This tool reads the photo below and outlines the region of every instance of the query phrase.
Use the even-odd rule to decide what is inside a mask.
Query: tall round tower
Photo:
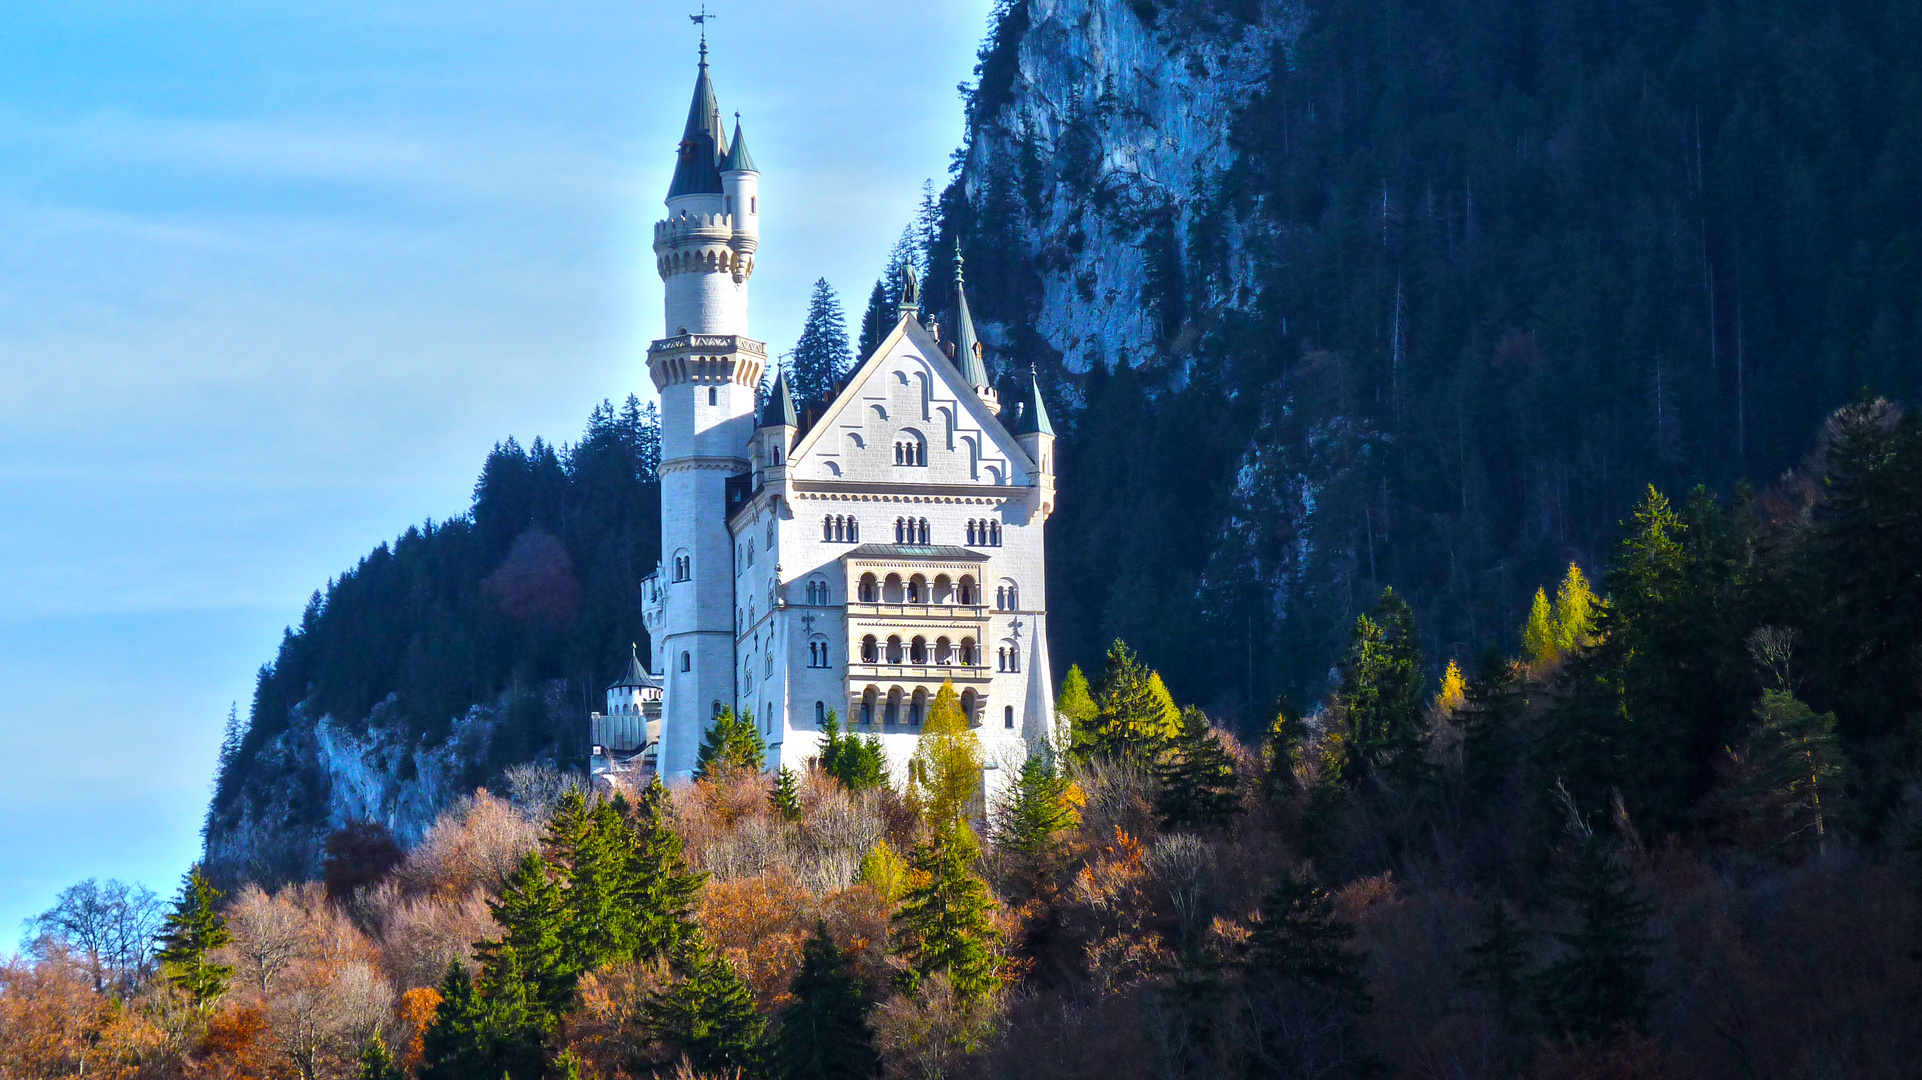
[[[665,692],[658,771],[665,779],[690,775],[705,727],[719,707],[735,707],[733,549],[726,527],[728,478],[748,472],[756,390],[766,363],[765,344],[747,337],[747,289],[758,244],[758,175],[737,123],[732,145],[726,137],[710,78],[703,39],[695,89],[666,203],[669,215],[655,226],[654,249],[665,286],[666,336],[649,346],[648,369],[661,398],[662,555],[665,603],[655,650]]]

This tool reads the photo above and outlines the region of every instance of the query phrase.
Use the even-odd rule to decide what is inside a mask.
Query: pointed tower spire
[[[678,160],[667,198],[672,199],[678,196],[697,194],[720,194],[723,190],[719,167],[728,151],[717,102],[708,72],[707,51],[703,35],[695,87],[678,153]]]
[[[777,378],[761,410],[758,422],[758,427],[798,427],[798,414],[786,377],[785,368],[777,371]]]
[[[1018,436],[1030,434],[1055,435],[1050,418],[1046,410],[1038,383],[1038,376],[1031,365],[1029,391],[1022,400],[1013,433]]]
[[[740,115],[738,111],[734,114],[736,122],[733,135],[721,171],[726,172],[759,172],[745,143],[740,120]]]
[[[961,373],[970,386],[978,389],[989,384],[982,355],[983,350],[974,327],[965,294],[963,268],[964,261],[960,244],[957,239],[954,258],[954,277],[957,303],[956,356]]]

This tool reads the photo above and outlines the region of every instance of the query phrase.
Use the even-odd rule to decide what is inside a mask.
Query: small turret
[[[992,412],[1000,413],[1000,405],[997,392],[989,381],[984,362],[984,348],[975,330],[965,295],[962,252],[957,241],[954,259],[954,276],[957,310],[955,360],[963,378]]]
[[[1012,433],[1037,466],[1035,490],[1038,503],[1037,508],[1043,520],[1050,515],[1054,506],[1055,494],[1052,461],[1055,433],[1038,384],[1038,377],[1031,368],[1029,389],[1018,403]]]
[[[784,477],[787,457],[798,431],[798,414],[783,370],[778,372],[775,383],[759,414],[756,436],[756,464],[761,471],[763,484],[776,482]]]
[[[731,248],[736,256],[733,266],[735,282],[742,282],[752,272],[755,252],[758,246],[758,183],[760,172],[747,148],[738,111],[733,136],[720,167],[724,198],[724,213],[732,222]]]

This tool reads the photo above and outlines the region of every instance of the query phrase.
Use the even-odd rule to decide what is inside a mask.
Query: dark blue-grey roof
[[[708,73],[705,46],[703,42],[696,84],[682,139],[679,146],[677,164],[667,197],[671,199],[681,195],[723,193],[719,167],[728,151],[717,102]]]
[[[738,171],[758,173],[758,169],[746,146],[738,114],[737,112],[735,129],[722,168],[722,172]]]
[[[785,377],[785,370],[778,372],[775,383],[760,411],[758,427],[798,427],[798,413]]]
[[[963,274],[963,259],[958,241],[954,261],[954,277],[957,307],[956,360],[964,380],[973,388],[989,384],[981,354],[982,350],[972,320],[965,293]]]
[[[846,552],[845,558],[876,560],[912,560],[916,559],[949,562],[983,562],[988,560],[987,555],[963,547],[947,545],[890,544],[865,544]]]
[[[638,659],[638,651],[636,646],[626,671],[620,679],[609,685],[608,689],[631,687],[652,688],[660,688],[662,684],[659,678],[647,672]]]

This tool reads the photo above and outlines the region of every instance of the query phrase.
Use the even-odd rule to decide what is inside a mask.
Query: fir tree
[[[197,864],[190,868],[171,912],[166,916],[155,956],[167,981],[187,995],[198,1010],[206,1011],[226,992],[233,973],[232,966],[216,962],[212,954],[232,938],[217,907],[222,894],[214,888]]]
[[[637,842],[620,809],[612,801],[602,801],[582,818],[571,864],[567,871],[566,916],[562,937],[570,964],[581,973],[617,960],[641,959],[645,912],[640,902],[643,884],[639,877]]]
[[[864,361],[871,356],[894,327],[896,321],[895,306],[892,294],[884,278],[876,281],[873,287],[862,319],[858,349],[857,361]]]
[[[1524,972],[1529,960],[1529,954],[1521,927],[1501,902],[1495,901],[1486,908],[1481,918],[1482,938],[1466,950],[1468,961],[1463,967],[1461,979],[1464,986],[1484,993],[1495,1007],[1498,1021],[1503,1032],[1511,1035],[1520,1034],[1527,981]]]
[[[759,772],[765,765],[765,745],[751,715],[744,714],[737,718],[732,709],[724,706],[708,728],[698,752],[694,776],[698,779],[731,770]]]
[[[508,965],[511,957],[512,978],[526,981],[525,996],[551,1019],[567,1010],[579,975],[588,964],[570,955],[563,938],[571,922],[567,908],[568,899],[552,879],[546,861],[536,852],[527,852],[509,878],[499,900],[488,903],[503,932],[501,938],[480,943],[475,950],[483,965],[483,983],[498,988],[510,978]]]
[[[984,757],[980,739],[963,713],[951,680],[944,682],[934,698],[909,765],[912,790],[923,800],[926,819],[937,828],[977,817],[981,813]]]
[[[1270,723],[1262,744],[1262,793],[1270,798],[1295,791],[1298,783],[1297,770],[1302,766],[1310,732],[1305,720],[1291,699],[1283,695],[1276,703],[1274,719]]]
[[[483,1040],[487,1057],[487,1069],[482,1075],[502,1074],[507,1077],[540,1077],[544,1070],[544,1047],[548,1033],[557,1025],[560,1016],[536,995],[542,990],[542,973],[525,971],[513,946],[501,945],[483,969],[475,990],[480,1000]]]
[[[1788,692],[1768,689],[1756,709],[1757,729],[1749,742],[1746,759],[1747,775],[1739,791],[1780,845],[1808,843],[1825,852],[1832,816],[1844,786],[1845,757],[1835,734],[1835,715],[1819,714]]]
[[[1219,741],[1202,709],[1192,706],[1183,711],[1181,727],[1154,770],[1160,785],[1156,806],[1165,828],[1204,830],[1224,827],[1232,822],[1240,810],[1237,772],[1233,758]]]
[[[1407,790],[1426,777],[1426,735],[1422,715],[1422,664],[1412,613],[1392,588],[1385,589],[1372,612],[1358,617],[1341,665],[1340,700],[1346,714],[1352,739],[1348,774],[1352,781],[1377,773]]]
[[[793,771],[784,765],[778,771],[775,784],[769,795],[770,803],[782,820],[793,822],[800,821],[802,813],[799,797],[799,786]]]
[[[1486,808],[1511,775],[1520,749],[1509,721],[1518,704],[1516,667],[1491,644],[1482,657],[1476,675],[1463,692],[1463,705],[1453,715],[1461,726],[1463,741],[1463,781],[1471,808]]]
[[[492,1077],[500,1071],[493,1068],[491,1040],[486,1007],[477,994],[464,966],[457,960],[451,962],[439,988],[440,998],[433,1020],[422,1035],[423,1056],[418,1075],[420,1080],[472,1080],[477,1077]]]
[[[681,947],[673,964],[674,980],[668,987],[650,994],[641,1007],[643,1020],[654,1034],[683,1054],[696,1072],[706,1074],[739,1071],[752,1077],[763,1073],[765,1022],[755,1010],[752,994],[724,956],[694,936]]]
[[[1072,784],[1045,756],[1031,756],[1019,772],[1011,796],[997,807],[995,817],[995,846],[1013,865],[1012,875],[1030,896],[1042,891],[1067,858],[1062,835],[1079,824],[1079,813],[1068,797]]]
[[[359,1056],[355,1080],[406,1080],[405,1072],[394,1060],[377,1029],[364,1046]]]
[[[1106,756],[1127,759],[1143,764],[1150,763],[1180,726],[1180,715],[1158,674],[1140,662],[1136,655],[1119,639],[1110,648],[1096,704],[1098,709],[1089,735],[1076,750],[1084,757]]]
[[[885,752],[878,736],[861,737],[852,733],[842,734],[834,711],[830,710],[824,722],[821,760],[823,771],[852,792],[878,788],[886,782],[887,773]]]
[[[956,993],[964,999],[978,1000],[998,986],[998,934],[990,918],[994,905],[985,883],[970,869],[978,853],[976,842],[964,825],[938,823],[927,840],[916,847],[910,860],[911,879],[892,918],[894,935],[893,950],[904,962],[903,987],[912,994],[925,978],[940,971],[947,975]]]
[[[878,1074],[881,1063],[867,1019],[869,1004],[863,983],[847,970],[847,964],[822,920],[804,946],[801,966],[790,986],[795,1001],[782,1011],[771,1049],[774,1075],[782,1080],[858,1080]]]
[[[1286,875],[1266,896],[1261,906],[1261,919],[1251,934],[1248,966],[1253,973],[1284,979],[1327,994],[1350,1010],[1363,1011],[1371,1002],[1360,969],[1366,956],[1347,947],[1355,935],[1355,927],[1335,917],[1332,897],[1303,872]]]
[[[1538,1011],[1553,1032],[1580,1040],[1601,1040],[1625,1028],[1644,1031],[1654,996],[1646,982],[1651,960],[1648,950],[1654,943],[1645,926],[1654,906],[1636,894],[1619,862],[1596,839],[1587,840],[1556,893],[1573,906],[1575,929],[1553,935],[1568,952],[1541,972],[1536,981]]]
[[[797,406],[804,413],[824,406],[831,400],[836,385],[848,372],[851,359],[844,314],[838,296],[823,277],[815,282],[805,323],[798,342],[788,359],[788,375]]]
[[[681,839],[667,824],[668,793],[657,776],[643,794],[634,816],[633,827],[636,839],[632,854],[631,880],[638,882],[634,902],[636,929],[634,959],[643,960],[669,955],[699,933],[693,917],[694,903],[706,875],[688,869]]]

